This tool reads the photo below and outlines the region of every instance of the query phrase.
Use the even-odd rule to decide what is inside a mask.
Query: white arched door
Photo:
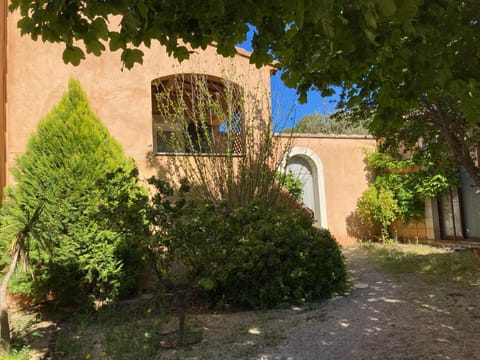
[[[284,168],[287,173],[290,172],[300,178],[303,184],[303,193],[302,200],[306,206],[313,211],[316,225],[328,229],[326,207],[326,201],[322,162],[315,152],[308,148],[302,147],[293,147],[285,157]]]
[[[287,164],[287,173],[292,173],[301,180],[303,185],[303,189],[302,200],[305,205],[313,211],[316,219],[318,219],[318,214],[316,201],[315,201],[318,196],[316,196],[314,188],[314,180],[312,171],[311,167],[306,160],[299,156],[295,156],[290,158]]]

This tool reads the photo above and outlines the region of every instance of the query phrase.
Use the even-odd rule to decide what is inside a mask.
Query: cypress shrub
[[[110,298],[128,294],[135,290],[136,279],[141,270],[141,248],[148,231],[145,219],[147,192],[137,184],[138,172],[132,159],[126,157],[121,146],[111,135],[91,109],[87,98],[78,81],[70,79],[69,89],[56,107],[39,122],[37,131],[30,137],[24,153],[17,157],[15,167],[11,170],[16,184],[7,190],[7,199],[2,210],[2,222],[7,225],[9,215],[15,207],[31,212],[43,199],[46,203],[39,225],[51,246],[43,248],[33,243],[30,253],[33,277],[22,277],[23,287],[37,297],[51,295],[60,302],[79,303]]]

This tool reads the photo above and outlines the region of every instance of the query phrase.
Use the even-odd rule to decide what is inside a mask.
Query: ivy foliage
[[[380,229],[382,240],[389,237],[389,226],[396,220],[400,220],[405,223],[422,220],[424,214],[424,208],[425,200],[436,197],[449,187],[457,183],[457,169],[452,163],[445,162],[439,159],[432,159],[431,154],[427,152],[414,154],[406,158],[402,158],[401,154],[391,154],[383,152],[374,152],[367,155],[365,161],[369,170],[371,186],[365,191],[357,202],[357,212],[364,224],[372,229],[372,233]]]
[[[77,80],[70,80],[69,89],[58,104],[38,125],[37,131],[29,139],[25,152],[17,157],[15,167],[11,170],[16,183],[8,189],[7,198],[2,209],[2,223],[9,223],[8,219],[20,210],[30,214],[40,203],[45,203],[38,226],[50,245],[48,249],[42,248],[38,242],[33,241],[30,250],[33,279],[29,276],[18,278],[17,289],[22,288],[40,298],[52,293],[57,301],[82,303],[97,299],[112,298],[135,290],[136,279],[141,269],[141,245],[149,231],[144,217],[147,199],[146,192],[136,184],[138,173],[133,160],[126,158],[120,145],[108,132],[106,128],[91,110],[86,96]],[[5,249],[6,243],[1,245]]]
[[[328,297],[346,291],[347,281],[344,259],[337,243],[328,230],[313,228],[311,215],[302,209],[283,209],[279,206],[269,208],[263,204],[254,202],[233,208],[226,201],[208,202],[189,198],[189,185],[184,181],[177,191],[165,180],[151,178],[150,182],[156,189],[148,216],[156,230],[151,246],[152,258],[161,280],[169,286],[180,282],[192,289],[198,297],[211,306],[245,306],[251,308],[264,308]],[[184,272],[180,275],[174,269],[179,260],[183,264]]]

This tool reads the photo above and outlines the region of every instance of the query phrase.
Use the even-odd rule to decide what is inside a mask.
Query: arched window
[[[151,87],[154,142],[156,153],[215,154],[240,154],[244,152],[244,140],[242,90],[239,86],[226,80],[200,74],[179,74],[153,80]]]

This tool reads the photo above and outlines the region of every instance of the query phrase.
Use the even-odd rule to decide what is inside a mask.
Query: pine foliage
[[[51,246],[48,251],[34,244],[31,250],[33,281],[29,280],[30,291],[40,296],[52,293],[57,300],[69,302],[111,298],[134,289],[136,278],[140,270],[140,253],[141,243],[148,231],[143,216],[147,197],[145,191],[137,185],[138,172],[133,161],[125,156],[121,146],[111,135],[91,109],[87,98],[78,81],[72,79],[69,83],[69,89],[58,104],[39,124],[36,133],[30,137],[25,152],[16,158],[16,165],[12,172],[16,185],[8,190],[8,198],[3,210],[2,223],[8,223],[9,214],[18,209],[31,212],[40,202],[45,201],[45,206],[39,227],[44,230]]]

